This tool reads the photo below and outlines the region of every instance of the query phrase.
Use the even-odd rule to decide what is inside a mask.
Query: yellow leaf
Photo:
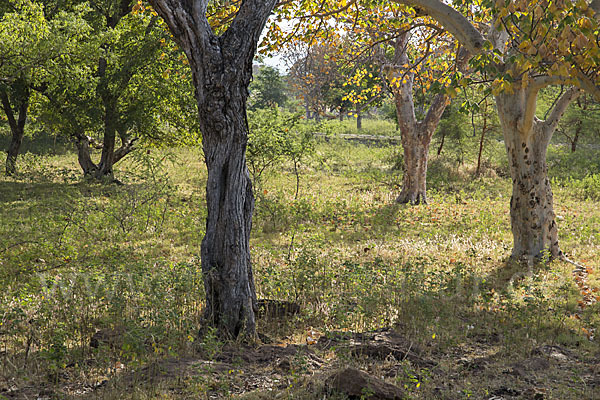
[[[531,42],[528,40],[523,40],[525,41],[521,42],[519,46],[518,45],[519,50],[524,51],[531,47]]]

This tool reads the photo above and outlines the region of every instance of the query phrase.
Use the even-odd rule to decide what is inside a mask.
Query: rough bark
[[[396,201],[400,203],[408,203],[412,204],[427,203],[426,188],[426,180],[429,146],[431,136],[426,132],[420,131],[417,126],[415,130],[402,129],[402,142],[404,158],[403,163],[403,185],[402,190]]]
[[[397,77],[400,81],[400,86],[394,93],[398,124],[400,128],[404,158],[403,163],[403,187],[395,202],[416,204],[427,203],[426,188],[426,179],[429,148],[433,134],[449,101],[449,97],[443,93],[436,95],[429,108],[425,117],[422,121],[417,121],[415,114],[413,92],[414,72],[398,70],[402,74],[397,73]],[[394,65],[408,65],[409,61],[406,49],[409,38],[409,34],[404,34],[396,40]]]
[[[501,94],[495,97],[508,155],[513,187],[510,208],[514,244],[512,256],[517,259],[535,260],[545,257],[556,258],[562,255],[559,245],[557,226],[553,209],[553,196],[548,177],[548,168],[546,160],[547,148],[558,121],[568,105],[580,92],[575,89],[569,89],[557,103],[546,121],[537,119],[534,115],[537,90],[517,89],[514,94]]]
[[[246,110],[247,89],[252,73],[252,62],[260,34],[268,16],[275,5],[275,0],[247,0],[242,2],[239,10],[227,31],[222,36],[216,36],[212,31],[206,18],[206,0],[192,2],[181,0],[150,0],[153,7],[164,18],[175,38],[187,55],[192,70],[198,106],[200,126],[203,136],[203,146],[208,172],[206,233],[202,242],[201,255],[206,295],[205,318],[223,334],[233,337],[244,335],[255,336],[256,297],[250,257],[249,240],[254,202],[250,178],[246,164],[246,148],[248,137]]]
[[[116,109],[116,101],[113,101],[104,99],[104,131],[101,156],[100,161],[95,172],[95,178],[100,180],[105,179],[114,180],[113,167],[115,162],[114,157],[118,117]]]
[[[16,162],[22,143],[24,136],[24,131],[29,103],[29,91],[27,88],[24,93],[20,96],[20,100],[18,106],[18,114],[16,120],[8,94],[4,89],[0,94],[1,102],[9,124],[11,132],[11,140],[7,152],[5,171],[7,175],[14,175],[16,172]]]

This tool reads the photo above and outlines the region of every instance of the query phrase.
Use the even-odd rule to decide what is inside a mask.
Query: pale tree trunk
[[[433,134],[439,122],[446,107],[450,102],[450,98],[442,92],[435,97],[423,121],[417,121],[415,114],[413,92],[414,72],[400,70],[395,73],[400,85],[394,92],[394,98],[396,107],[398,124],[400,128],[404,156],[403,163],[403,184],[401,192],[395,202],[416,204],[427,203],[426,186],[426,180],[429,148]],[[409,61],[407,53],[407,48],[409,37],[407,33],[396,39],[394,65],[408,65]]]
[[[550,140],[558,122],[567,106],[580,92],[576,89],[569,89],[557,103],[545,122],[534,117],[537,90],[516,89],[514,94],[501,94],[495,97],[508,156],[513,186],[510,208],[512,229],[514,242],[512,257],[529,261],[538,260],[544,257],[555,258],[562,256],[558,240],[558,232],[553,209],[553,196],[548,177],[548,168],[546,160],[546,153]]]
[[[427,203],[426,188],[426,179],[428,158],[429,146],[431,137],[429,133],[422,131],[418,125],[411,129],[402,129],[402,142],[404,158],[403,162],[403,185],[402,190],[396,201],[400,203],[423,204]]]
[[[205,319],[228,337],[255,336],[256,297],[250,255],[249,240],[254,202],[250,177],[246,165],[246,148],[248,137],[248,127],[246,113],[247,88],[251,78],[253,59],[259,37],[267,18],[275,5],[275,0],[246,0],[242,2],[236,16],[225,33],[220,36],[214,34],[206,18],[207,0],[198,0],[192,4],[182,0],[150,0],[153,7],[164,18],[175,38],[185,52],[192,70],[199,113],[200,129],[203,135],[203,147],[208,171],[207,192],[207,212],[206,233],[202,242],[201,255],[206,296]]]
[[[90,138],[84,135],[77,135],[75,140],[78,151],[78,162],[83,172],[85,177],[94,177],[97,171],[97,167],[92,160],[90,152]]]
[[[4,89],[0,94],[2,106],[7,117],[11,132],[11,140],[7,152],[7,156],[5,169],[6,175],[14,175],[16,172],[16,162],[24,136],[24,130],[26,121],[29,102],[29,91],[28,89],[20,95],[21,99],[18,105],[18,114],[16,120],[8,94]]]

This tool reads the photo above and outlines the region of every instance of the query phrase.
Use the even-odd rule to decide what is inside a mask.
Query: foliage
[[[254,78],[249,87],[250,95],[248,102],[249,103],[248,108],[251,110],[261,109],[278,106],[279,107],[283,107],[287,99],[285,91],[286,88],[282,77],[277,69],[269,66],[261,66]]]
[[[565,139],[571,144],[571,150],[575,152],[578,144],[588,144],[597,140],[600,136],[598,113],[598,103],[590,96],[581,96],[572,103],[559,123],[557,129],[557,133]]]
[[[493,3],[486,2],[493,16],[493,28],[506,34],[505,38],[498,43],[486,43],[489,51],[475,57],[472,64],[493,81],[490,91],[495,95],[501,92],[512,93],[516,87],[526,88],[531,84],[545,86],[551,83],[565,83],[585,86],[590,89],[589,81],[594,79],[598,69],[600,51],[595,41],[595,33],[598,28],[598,22],[594,15],[595,13],[586,1],[529,1],[525,0],[511,1],[499,0]],[[542,74],[548,79],[539,79]]]
[[[301,130],[298,124],[301,116],[281,110],[278,106],[249,112],[249,125],[250,131],[247,152],[247,163],[253,179],[253,186],[260,191],[263,173],[272,171],[286,161],[293,160],[299,161],[310,152],[312,147],[311,132]]]
[[[93,51],[84,44],[91,40],[91,28],[85,18],[89,11],[88,7],[84,5],[74,7],[72,11],[66,10],[61,10],[50,18],[46,17],[43,4],[36,1],[25,0],[10,2],[15,7],[9,12],[4,13],[0,22],[0,82],[9,83],[19,78],[25,78],[29,84],[39,84],[61,80],[68,80],[75,84],[81,80],[87,80],[87,71],[75,65],[84,53]]]

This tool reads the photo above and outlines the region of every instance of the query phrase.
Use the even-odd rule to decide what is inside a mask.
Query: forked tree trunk
[[[193,2],[178,0],[149,0],[154,8],[164,19],[189,60],[192,71],[198,106],[200,127],[203,137],[203,147],[208,171],[207,192],[207,212],[206,233],[201,247],[202,268],[206,293],[205,317],[220,333],[230,337],[255,335],[256,297],[250,257],[249,239],[254,202],[250,178],[246,164],[246,148],[248,137],[248,126],[246,118],[246,103],[252,71],[252,63],[261,31],[277,0],[244,0],[226,32],[219,36],[215,35],[206,18],[208,0],[197,0]]]
[[[0,93],[3,108],[8,120],[11,132],[11,140],[7,152],[5,171],[7,175],[14,175],[16,172],[16,164],[24,136],[24,130],[26,121],[29,102],[29,91],[27,90],[23,95],[18,107],[18,115],[16,120],[8,94],[5,90]]]
[[[450,103],[450,99],[443,91],[435,96],[424,119],[420,121],[416,120],[413,90],[414,72],[400,69],[396,71],[396,78],[399,86],[394,93],[398,124],[400,128],[404,158],[403,163],[403,184],[401,192],[395,202],[415,204],[427,203],[426,182],[429,148],[433,134],[439,122],[446,107]],[[409,37],[407,33],[396,39],[394,65],[406,65],[410,64],[407,52],[407,48]]]
[[[514,94],[501,94],[496,97],[499,118],[502,126],[513,184],[512,195],[510,204],[511,224],[514,242],[512,257],[517,259],[536,260],[544,257],[557,258],[562,255],[559,245],[557,226],[553,209],[553,196],[548,177],[548,168],[546,160],[547,149],[557,123],[567,106],[579,93],[575,90],[569,89],[557,104],[546,122],[533,117],[527,122],[528,108],[535,110],[535,99],[528,99],[527,91],[517,89]],[[538,96],[537,92],[528,95]]]
[[[136,137],[133,138],[121,137],[121,146],[109,154],[104,155],[106,152],[103,151],[104,158],[104,166],[110,165],[111,174],[107,174],[101,170],[102,160],[102,156],[99,164],[94,163],[91,156],[91,147],[104,150],[105,139],[102,144],[98,144],[91,138],[82,134],[73,135],[77,147],[78,155],[78,162],[83,172],[84,176],[95,179],[102,180],[106,180],[109,176],[112,183],[116,181],[112,178],[112,167],[116,164],[129,153],[134,150],[134,145],[137,139]],[[109,164],[105,161],[109,158],[113,161]],[[113,149],[115,147],[113,143]]]

